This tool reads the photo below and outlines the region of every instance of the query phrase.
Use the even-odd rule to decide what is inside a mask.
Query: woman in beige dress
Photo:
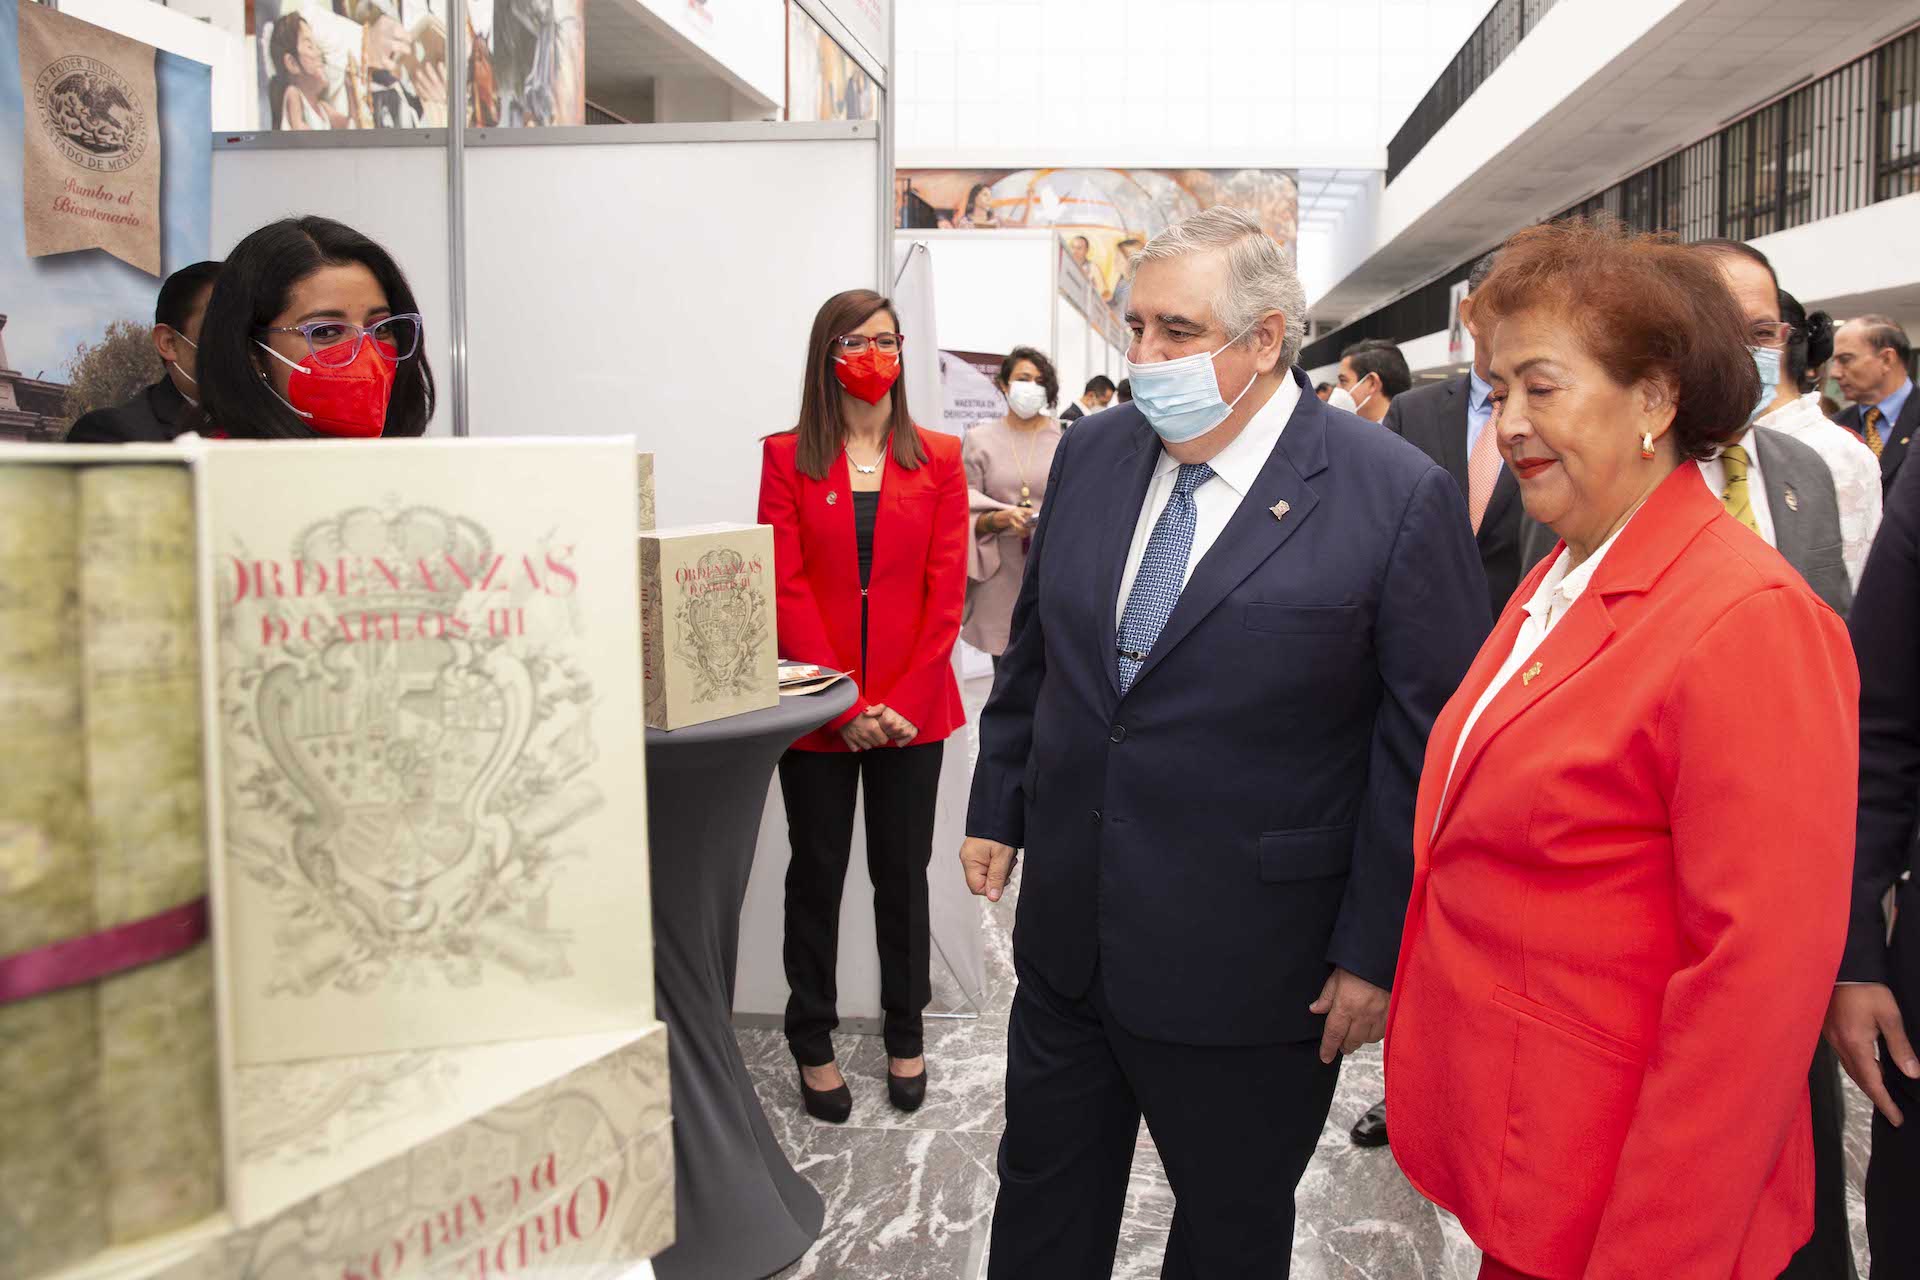
[[[1035,348],[1019,347],[1006,356],[995,382],[1010,406],[1002,417],[974,423],[965,434],[962,453],[969,486],[973,535],[962,637],[997,660],[1007,646],[1012,613],[1025,568],[1028,547],[1062,429],[1052,414],[1059,392],[1058,376],[1051,361]]]

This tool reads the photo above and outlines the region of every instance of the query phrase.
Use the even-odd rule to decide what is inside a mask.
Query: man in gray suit
[[[1831,473],[1817,453],[1794,438],[1767,428],[1750,427],[1747,433],[1698,465],[1706,482],[1734,515],[1777,549],[1828,605],[1845,618],[1852,605],[1851,582],[1844,563],[1837,500]],[[1844,1109],[1836,1058],[1824,1040],[1807,1047],[1815,1159],[1815,1218],[1813,1235],[1782,1274],[1781,1280],[1852,1280],[1856,1276],[1846,1212],[1846,1181],[1842,1135]],[[1774,399],[1788,334],[1780,318],[1778,281],[1765,254],[1739,241],[1706,241],[1699,248],[1712,255],[1752,328],[1748,340],[1762,376],[1762,394],[1754,416]]]

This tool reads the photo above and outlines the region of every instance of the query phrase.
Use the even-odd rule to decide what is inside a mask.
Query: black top
[[[160,381],[144,389],[123,404],[90,412],[82,416],[69,431],[66,440],[71,443],[162,443],[170,441],[181,432],[183,419],[190,406],[169,378],[163,377]]]
[[[857,544],[860,581],[863,591],[868,587],[872,562],[874,529],[880,492],[856,492],[852,494],[854,505],[854,520]]]

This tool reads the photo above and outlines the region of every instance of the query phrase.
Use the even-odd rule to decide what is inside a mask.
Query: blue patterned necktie
[[[1183,588],[1197,523],[1193,492],[1215,475],[1206,463],[1180,465],[1171,493],[1151,532],[1124,609],[1117,637],[1117,668],[1122,695],[1129,690],[1171,613]]]

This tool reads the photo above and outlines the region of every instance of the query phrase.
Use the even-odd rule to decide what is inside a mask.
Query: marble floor
[[[885,1097],[885,1055],[878,1037],[839,1036],[840,1061],[854,1091],[854,1113],[846,1126],[819,1125],[801,1111],[791,1061],[778,1030],[742,1029],[736,1034],[774,1130],[795,1166],[818,1188],[826,1202],[826,1228],[815,1246],[780,1280],[976,1280],[984,1271],[996,1184],[995,1157],[1001,1127],[1006,1025],[1014,988],[1011,941],[1015,892],[996,905],[980,900],[988,977],[982,1018],[961,1020],[928,1017],[927,1052],[932,1073],[926,1105],[911,1117],[892,1110]],[[1382,1092],[1381,1052],[1374,1045],[1346,1061],[1326,1129],[1299,1191],[1291,1274],[1299,1280],[1473,1280],[1479,1253],[1456,1222],[1416,1194],[1386,1151],[1354,1148],[1345,1130]],[[1134,1165],[1115,1273],[1116,1280],[1148,1280],[1158,1276],[1174,1200],[1144,1125]],[[1847,1144],[1854,1243],[1862,1276],[1867,1272],[1861,1191],[1868,1143],[1868,1104],[1849,1082]],[[936,959],[931,1014],[968,1008],[964,996]]]

